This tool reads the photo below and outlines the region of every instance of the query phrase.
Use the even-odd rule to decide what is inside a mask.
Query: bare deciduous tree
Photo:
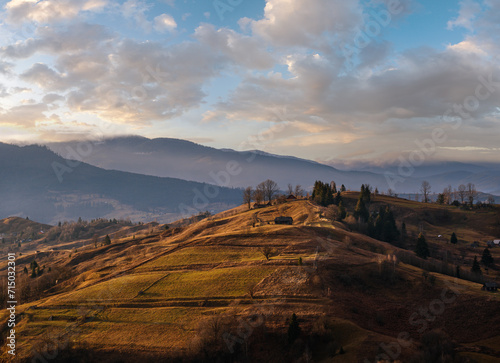
[[[423,181],[421,185],[421,187],[420,191],[422,192],[424,204],[429,202],[429,195],[431,191],[431,186],[429,182],[427,181]]]
[[[271,202],[274,196],[279,190],[277,183],[272,180],[268,179],[262,183],[265,199],[266,199],[270,202]]]
[[[295,186],[295,196],[298,197],[302,197],[304,195],[304,191],[301,186],[301,184],[300,186],[299,184]]]
[[[474,184],[472,183],[468,183],[466,192],[467,198],[471,206],[473,205],[474,201],[474,200],[477,196],[477,192]]]
[[[252,200],[254,194],[253,189],[252,187],[248,187],[244,190],[243,195],[243,199],[244,203],[248,205],[248,209],[250,209]]]
[[[452,189],[451,185],[450,185],[443,190],[444,202],[446,204],[450,204],[453,202],[452,197],[453,192]]]
[[[254,192],[253,195],[254,200],[256,203],[257,204],[261,204],[264,199],[264,193],[262,189],[257,188]]]
[[[288,195],[294,194],[294,189],[292,184],[288,183],[287,187],[287,191]]]
[[[276,255],[276,251],[274,250],[269,246],[264,246],[264,247],[260,249],[260,251],[264,256],[267,259],[265,260],[269,260],[272,256]]]
[[[462,204],[463,204],[466,196],[466,186],[462,184],[458,186],[458,195]]]

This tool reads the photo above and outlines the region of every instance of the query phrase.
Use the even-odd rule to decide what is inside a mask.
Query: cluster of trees
[[[439,204],[453,204],[457,206],[464,205],[468,204],[471,208],[477,199],[478,193],[474,184],[472,183],[468,183],[466,184],[462,184],[458,186],[458,189],[453,189],[451,185],[445,188],[442,193],[437,194],[436,202]],[[425,204],[431,201],[431,184],[427,181],[423,181],[421,185],[420,191],[422,194],[422,200]],[[487,200],[487,204],[495,204],[495,199],[493,196],[489,196]],[[415,196],[418,201],[419,198],[419,194]]]
[[[371,215],[368,225],[368,234],[372,237],[376,239],[391,243],[399,242],[401,234],[396,225],[396,222],[393,213],[388,206],[386,208],[380,207],[378,212]]]
[[[65,222],[63,223],[59,222],[58,226],[52,228],[45,234],[45,240],[49,242],[56,241],[68,242],[78,239],[90,238],[96,234],[101,230],[112,226],[118,229],[124,226],[133,226],[132,222],[128,220],[104,219],[95,219],[89,222],[81,219],[76,222]]]
[[[333,204],[338,205],[342,202],[341,192],[345,192],[345,187],[343,184],[339,190],[337,190],[336,184],[333,180],[330,184],[321,182],[322,181],[316,181],[314,185],[313,191],[311,196],[312,200],[320,205],[324,206],[328,206]]]
[[[244,204],[247,204],[249,209],[251,208],[251,204],[253,200],[257,204],[268,202],[272,202],[272,200],[278,196],[280,190],[277,183],[272,180],[268,179],[258,184],[256,188],[254,189],[250,186],[246,188],[243,192],[243,198]],[[292,184],[288,184],[288,194],[292,194],[299,198],[304,195],[304,191],[300,185],[296,185],[294,188]]]

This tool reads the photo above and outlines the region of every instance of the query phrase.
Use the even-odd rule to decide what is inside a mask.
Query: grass
[[[168,255],[156,259],[140,267],[140,270],[177,267],[189,265],[212,264],[216,264],[224,262],[242,262],[262,259],[262,255],[257,249],[245,248],[221,247],[189,247]]]
[[[247,294],[246,288],[250,284],[256,284],[276,270],[276,267],[264,266],[254,267],[240,267],[234,268],[214,269],[206,271],[173,272],[146,291],[140,298],[152,298],[163,299],[167,298],[198,297],[232,297],[243,296]]]
[[[112,300],[131,299],[137,295],[141,290],[145,289],[157,280],[161,278],[165,274],[152,272],[154,273],[126,275],[88,287],[78,291],[70,293],[60,297],[56,297],[47,301],[53,303],[78,302],[102,300]]]

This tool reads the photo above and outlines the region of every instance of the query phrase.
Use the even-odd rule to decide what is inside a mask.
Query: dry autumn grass
[[[281,342],[279,336],[286,336],[287,321],[294,312],[299,317],[305,343],[322,330],[327,339],[315,338],[313,358],[323,362],[354,362],[380,354],[380,343],[392,343],[400,332],[408,332],[416,343],[422,335],[417,326],[410,324],[412,314],[441,296],[442,291],[451,284],[460,292],[427,329],[445,327],[465,356],[494,360],[500,358],[498,347],[498,295],[482,292],[478,284],[435,273],[434,283],[423,277],[421,268],[401,263],[393,265],[387,262],[387,256],[399,252],[397,247],[352,231],[347,225],[325,221],[322,215],[326,210],[303,200],[251,211],[241,207],[186,226],[132,236],[125,234],[109,246],[81,248],[77,253],[54,252],[45,254],[41,263],[71,270],[71,277],[51,289],[39,300],[19,306],[19,360],[30,357],[31,349],[52,336],[64,333],[68,326],[77,326],[71,337],[73,350],[83,349],[102,353],[103,362],[114,349],[123,361],[133,361],[142,354],[157,357],[189,355],[200,343],[203,324],[217,317],[233,323],[223,328],[234,333],[239,324],[259,312],[263,321],[252,330],[252,343],[261,346],[261,354],[270,354],[268,345]],[[487,241],[498,231],[499,210],[478,213],[378,196],[372,203],[372,208],[390,203],[400,223],[404,219],[411,234],[423,225],[434,248],[459,255],[458,249],[467,246],[474,240]],[[459,246],[432,238],[439,234],[449,235],[454,230],[459,236]],[[295,222],[292,226],[274,225],[273,220],[280,215],[292,216]],[[400,358],[404,361],[419,351],[418,343],[402,349]],[[260,250],[267,246],[274,251],[268,261]],[[476,308],[473,320],[463,314]],[[475,252],[466,250],[465,263]],[[356,196],[346,193],[347,204]],[[0,322],[5,323],[6,315],[2,310]],[[499,251],[492,251],[495,258],[500,259]],[[268,342],[257,339],[268,335]],[[470,333],[482,326],[480,333]],[[345,354],[337,355],[341,347]]]

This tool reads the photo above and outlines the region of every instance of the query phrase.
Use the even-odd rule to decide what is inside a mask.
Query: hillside
[[[51,224],[66,220],[76,220],[80,217],[85,219],[106,218],[129,219],[136,221],[173,221],[182,215],[189,216],[199,212],[224,210],[241,203],[241,190],[222,187],[213,187],[206,184],[171,178],[162,178],[102,169],[83,163],[64,159],[44,147],[34,145],[22,147],[0,143],[0,217],[16,215]]]
[[[41,232],[49,230],[52,226],[35,222],[25,218],[15,217],[8,217],[10,218],[0,219],[0,235],[5,235],[9,236],[12,235],[16,235],[24,232],[28,235],[30,233],[25,231]]]
[[[373,361],[382,354],[407,362],[412,356],[418,362],[430,362],[431,342],[440,353],[458,362],[458,356],[480,362],[494,362],[500,360],[499,337],[498,293],[481,292],[481,284],[449,276],[438,271],[425,272],[421,267],[438,266],[445,272],[447,264],[440,256],[442,251],[449,250],[447,261],[466,270],[477,250],[468,247],[476,239],[483,249],[486,241],[500,234],[500,210],[468,211],[418,203],[395,198],[376,196],[369,209],[389,205],[396,213],[398,226],[404,219],[410,234],[423,229],[430,242],[431,258],[425,261],[418,259],[405,262],[411,252],[353,231],[349,224],[325,220],[327,209],[303,200],[252,210],[242,206],[190,224],[183,222],[172,228],[152,227],[138,231],[126,231],[113,235],[111,245],[86,246],[74,251],[57,250],[18,257],[18,267],[29,266],[33,260],[51,271],[34,278],[20,275],[20,294],[37,284],[41,298],[26,299],[18,308],[19,360],[28,359],[33,349],[43,355],[50,343],[55,341],[58,347],[55,361],[70,361],[76,357],[87,361],[132,362],[141,360],[216,361],[252,361],[285,362],[298,361],[345,362]],[[456,230],[460,242],[455,246],[437,238],[438,230],[443,236]],[[276,216],[291,216],[294,221],[292,226],[273,224]],[[292,314],[296,314],[300,328],[299,333],[288,333]],[[344,198],[350,214],[356,193],[345,193]],[[491,268],[487,277],[498,281],[498,269]],[[492,253],[497,262],[500,258],[499,249],[493,249]],[[0,321],[5,327],[6,314],[3,310]],[[268,260],[263,256],[267,247],[271,252]],[[0,265],[0,274],[5,272],[5,262]],[[297,336],[290,345],[290,334]]]

